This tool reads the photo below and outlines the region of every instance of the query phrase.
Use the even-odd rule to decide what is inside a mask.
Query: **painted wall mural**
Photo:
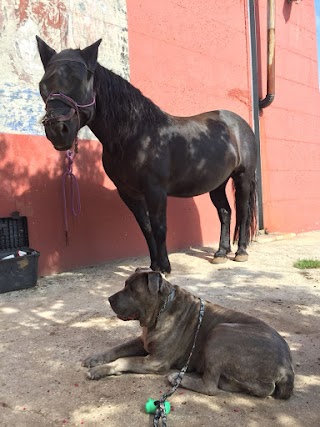
[[[1,56],[0,67],[0,133],[18,133],[36,135],[44,135],[43,129],[40,123],[44,112],[44,106],[38,92],[38,83],[43,73],[42,65],[38,54],[35,36],[38,35],[58,51],[66,47],[77,48],[83,48],[101,38],[103,39],[99,52],[99,62],[129,80],[128,38],[126,0],[120,0],[62,0],[1,0],[0,26]],[[80,137],[91,138],[89,128],[81,131]]]

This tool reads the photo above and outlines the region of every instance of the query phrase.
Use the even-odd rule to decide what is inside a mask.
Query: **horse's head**
[[[39,85],[41,95],[46,105],[46,114],[43,121],[47,138],[51,141],[56,150],[62,151],[70,149],[76,139],[79,129],[87,124],[92,120],[95,110],[95,95],[93,85],[94,72],[96,67],[97,62],[98,48],[101,42],[101,39],[90,46],[82,50],[78,49],[67,49],[58,53],[50,47],[41,39],[37,37],[38,48],[42,62],[44,67],[45,73]]]

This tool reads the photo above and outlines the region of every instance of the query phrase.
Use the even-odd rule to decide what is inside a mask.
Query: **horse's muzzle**
[[[52,143],[55,149],[59,151],[63,151],[67,150],[71,148],[76,137],[76,132],[71,128],[70,123],[62,122],[61,121],[50,124],[45,125],[45,132],[47,137]]]
[[[66,151],[71,149],[72,147],[72,145],[68,146],[58,146],[53,144],[54,148],[58,151]]]

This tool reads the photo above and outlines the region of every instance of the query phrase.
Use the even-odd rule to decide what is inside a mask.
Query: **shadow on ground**
[[[133,258],[99,266],[42,278],[35,289],[0,295],[1,334],[0,397],[0,413],[2,425],[31,426],[83,425],[116,427],[152,425],[152,417],[143,413],[143,405],[149,397],[158,398],[169,386],[164,376],[128,374],[104,379],[97,382],[86,380],[86,369],[81,367],[81,360],[90,354],[104,350],[141,333],[136,322],[122,322],[115,317],[107,301],[108,296],[120,289],[128,276],[136,267],[148,264],[148,258]],[[296,372],[296,383],[294,395],[289,401],[277,401],[272,398],[260,399],[244,395],[224,393],[213,398],[180,389],[169,399],[175,410],[169,415],[168,426],[219,426],[242,425],[250,427],[301,427],[316,426],[320,416],[320,409],[317,402],[320,388],[319,332],[320,302],[320,276],[315,272],[306,275],[293,268],[293,263],[302,251],[307,256],[315,251],[318,245],[319,233],[287,241],[255,244],[251,247],[249,263],[239,264],[231,261],[219,266],[210,264],[210,249],[196,248],[209,256],[194,256],[194,250],[170,255],[173,269],[170,281],[207,300],[260,317],[278,330],[287,340],[292,350]]]

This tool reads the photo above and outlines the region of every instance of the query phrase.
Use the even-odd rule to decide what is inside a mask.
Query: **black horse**
[[[230,226],[231,210],[225,192],[226,185],[231,176],[234,183],[236,207],[236,223],[234,239],[239,241],[235,261],[246,261],[248,257],[246,248],[255,231],[256,223],[256,188],[255,173],[257,158],[257,149],[254,135],[250,127],[241,117],[230,111],[218,110],[189,117],[177,117],[167,114],[128,82],[97,62],[98,50],[101,40],[84,49],[67,49],[58,53],[37,36],[38,47],[45,73],[39,85],[41,95],[46,105],[46,114],[43,120],[46,136],[57,150],[67,150],[72,148],[80,128],[87,124],[103,145],[102,161],[105,171],[116,186],[121,198],[134,215],[143,233],[149,248],[152,270],[171,272],[166,246],[166,218],[167,196],[192,197],[208,192],[218,213],[221,224],[220,244],[212,262],[225,262],[230,248]]]

